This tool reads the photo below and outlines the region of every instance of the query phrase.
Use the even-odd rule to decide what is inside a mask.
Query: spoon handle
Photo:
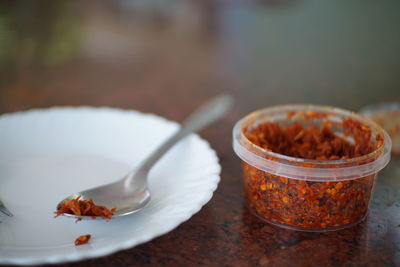
[[[13,214],[6,208],[1,200],[0,201],[0,212],[1,212],[10,217],[13,217]]]
[[[149,171],[154,164],[173,146],[179,141],[185,137],[189,134],[200,130],[221,118],[229,109],[233,102],[233,98],[229,95],[220,95],[210,100],[204,104],[191,114],[182,124],[181,129],[169,138],[145,160],[142,163],[140,167],[140,171]]]

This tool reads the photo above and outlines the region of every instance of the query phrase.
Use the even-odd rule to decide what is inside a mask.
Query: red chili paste
[[[89,234],[85,235],[82,235],[77,238],[76,239],[74,243],[77,246],[82,245],[88,243],[91,237],[91,235]]]
[[[65,213],[70,214],[81,216],[91,216],[93,219],[99,216],[110,221],[116,209],[116,208],[109,209],[104,206],[95,205],[91,198],[86,200],[80,200],[80,195],[75,199],[68,199],[59,204],[55,213],[57,217]]]
[[[335,228],[356,222],[362,219],[366,214],[374,181],[376,174],[357,179],[334,182],[319,182],[293,179],[268,173],[243,162],[245,193],[245,198],[250,209],[262,218],[274,223],[305,229]],[[368,154],[376,149],[380,142],[371,142],[371,130],[358,121],[346,119],[339,125],[343,130],[342,136],[337,136],[331,128],[335,125],[330,121],[318,126],[310,122],[308,117],[304,126],[298,122],[292,122],[283,126],[273,122],[265,122],[250,130],[243,129],[244,135],[254,144],[266,150],[292,157],[316,160],[345,160]],[[323,114],[313,113],[316,118],[323,118]],[[288,114],[288,120],[292,119],[295,114]],[[304,166],[312,168],[312,164]],[[378,135],[377,140],[383,138]]]

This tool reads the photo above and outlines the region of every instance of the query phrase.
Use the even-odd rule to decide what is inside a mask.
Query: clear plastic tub
[[[400,102],[391,102],[389,103],[382,103],[365,107],[360,110],[359,113],[364,116],[374,121],[385,129],[391,138],[392,144],[392,152],[400,156]]]
[[[312,105],[287,105],[271,107],[254,112],[241,119],[233,128],[233,149],[242,160],[245,198],[249,210],[264,221],[283,227],[297,230],[310,231],[325,231],[341,229],[357,224],[364,219],[367,213],[377,173],[386,166],[390,159],[391,142],[386,132],[374,122],[352,112],[332,107]],[[287,156],[263,148],[251,142],[247,136],[252,130],[266,122],[275,122],[283,127],[298,122],[305,128],[311,125],[319,127],[329,124],[335,135],[347,140],[350,144],[354,144],[361,135],[367,139],[372,150],[367,154],[347,159],[331,160],[318,160]],[[349,128],[349,121],[355,125]]]

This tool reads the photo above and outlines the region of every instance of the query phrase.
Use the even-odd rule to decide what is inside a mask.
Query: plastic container
[[[392,153],[400,155],[400,102],[391,102],[389,103],[382,103],[365,107],[360,110],[359,113],[364,116],[374,121],[385,129],[391,138],[392,144]]]
[[[241,119],[233,128],[233,148],[242,161],[245,199],[248,207],[251,212],[266,222],[286,228],[305,231],[325,231],[341,229],[357,224],[363,220],[367,214],[375,180],[379,171],[386,166],[390,159],[391,141],[386,132],[378,125],[372,121],[352,112],[332,107],[311,105],[287,105],[271,107],[254,112]],[[252,130],[264,122],[275,122],[283,127],[298,121],[305,128],[314,125],[321,127],[328,124],[332,126],[334,134],[345,139],[350,143],[355,143],[353,136],[366,134],[373,150],[368,154],[348,159],[334,160],[321,160],[298,158],[275,153],[256,145],[249,140],[246,135]],[[349,121],[359,126],[349,130],[345,123]]]

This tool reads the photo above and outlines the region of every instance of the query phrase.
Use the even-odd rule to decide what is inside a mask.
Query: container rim
[[[255,111],[247,115],[236,123],[233,129],[233,148],[235,152],[242,160],[255,167],[264,171],[277,175],[300,180],[321,181],[330,181],[349,180],[364,177],[376,173],[385,167],[390,160],[391,142],[389,135],[378,125],[373,121],[351,111],[329,106],[305,104],[294,104],[290,105],[282,105],[269,107]],[[384,143],[369,154],[349,159],[341,160],[317,160],[298,158],[284,155],[264,149],[252,143],[242,132],[243,124],[255,117],[263,113],[282,112],[284,111],[315,111],[324,112],[328,114],[335,114],[354,119],[368,125],[384,137]],[[259,152],[264,155],[277,159],[278,161],[269,159],[261,156],[249,150],[249,146],[254,151]],[[359,165],[356,164],[370,159],[374,159],[373,161]],[[298,166],[297,164],[311,165],[316,167],[310,167]],[[347,165],[354,164],[351,166]]]

